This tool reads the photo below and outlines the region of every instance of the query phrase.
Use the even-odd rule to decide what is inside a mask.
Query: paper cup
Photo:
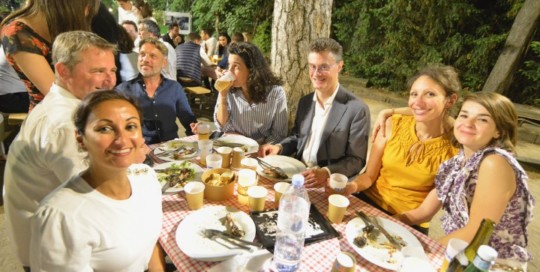
[[[198,143],[199,152],[200,156],[200,161],[203,166],[206,166],[206,157],[210,154],[212,153],[213,143],[213,141],[211,140],[199,140]]]
[[[354,272],[356,268],[356,261],[355,257],[352,253],[348,252],[340,252],[337,256],[332,269],[331,272]]]
[[[237,190],[238,200],[240,204],[247,205],[248,203],[248,196],[247,192],[248,188],[257,185],[256,172],[250,169],[242,169],[238,171],[238,175]]]
[[[329,184],[330,182],[330,188],[334,191],[338,193],[342,192],[345,188],[347,184],[348,180],[347,176],[337,173],[333,173],[335,174],[331,174]]]
[[[276,208],[280,207],[279,206],[279,203],[282,195],[288,191],[291,185],[289,183],[285,182],[279,182],[274,185],[274,203]]]
[[[231,147],[227,147],[223,146],[224,147],[218,147],[216,150],[218,154],[222,157],[222,168],[229,168],[230,166],[232,149]]]
[[[213,169],[222,168],[222,156],[218,154],[211,154],[206,157],[206,162],[208,170],[209,169]]]
[[[201,140],[208,140],[210,135],[210,127],[208,124],[204,123],[198,123],[197,125],[197,129],[198,139]]]
[[[328,216],[329,220],[333,223],[341,223],[342,221],[347,208],[350,203],[350,202],[347,197],[338,194],[334,194],[329,196],[328,201],[329,201]]]
[[[267,189],[261,186],[251,186],[247,191],[248,196],[248,200],[251,212],[252,211],[263,211],[264,209],[266,197],[268,193]]]
[[[236,148],[233,148],[232,158],[231,167],[237,169],[241,167],[241,161],[244,157],[244,153],[243,149],[239,147],[234,147]]]
[[[184,187],[185,196],[190,210],[196,210],[200,209],[203,205],[203,201],[204,195],[205,184],[201,182],[188,182]]]
[[[252,158],[245,158],[241,160],[241,167],[243,168],[255,170],[257,169],[258,163],[256,159]]]

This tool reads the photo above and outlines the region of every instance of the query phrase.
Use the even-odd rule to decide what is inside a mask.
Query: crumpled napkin
[[[253,252],[245,252],[247,253],[237,255],[229,259],[222,262],[208,270],[210,272],[235,271],[250,272],[254,272],[262,270],[263,265],[274,256],[268,250],[264,249],[260,249]]]

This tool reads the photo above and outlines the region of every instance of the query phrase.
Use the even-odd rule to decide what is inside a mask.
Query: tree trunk
[[[307,58],[309,51],[309,45],[312,40],[323,37],[329,37],[331,22],[332,0],[275,0],[274,5],[272,32],[271,64],[273,72],[284,80],[284,87],[287,94],[287,103],[289,114],[289,125],[293,122],[296,114],[297,106],[299,99],[312,91],[311,84],[308,73]]]
[[[494,91],[500,93],[504,93],[508,95],[509,89],[514,73],[516,72],[537,27],[540,14],[540,0],[526,0],[517,15],[512,26],[502,52],[488,78],[483,88],[483,91]]]

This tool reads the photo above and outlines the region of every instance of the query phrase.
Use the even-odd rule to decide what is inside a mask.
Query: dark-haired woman
[[[231,87],[220,92],[218,96],[214,114],[215,125],[223,132],[240,134],[255,140],[260,144],[280,142],[287,135],[287,109],[286,96],[280,79],[272,73],[262,53],[255,45],[248,43],[234,43],[229,46],[229,70],[236,78]]]
[[[161,204],[161,187],[153,170],[144,164],[137,164],[143,151],[144,141],[141,128],[141,113],[132,100],[112,91],[101,91],[88,94],[76,111],[74,117],[76,136],[80,149],[87,152],[89,165],[88,169],[73,177],[69,181],[46,197],[32,219],[31,271],[163,271],[162,256],[157,241],[161,228],[162,211]]]

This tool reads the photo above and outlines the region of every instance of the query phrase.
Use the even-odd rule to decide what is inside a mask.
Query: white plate
[[[245,235],[241,238],[248,241],[253,241],[256,233],[255,224],[249,215],[244,212],[231,207],[219,206],[212,206],[203,208],[192,213],[185,217],[179,224],[176,231],[176,241],[179,247],[188,257],[203,261],[220,261],[231,257],[235,255],[248,252],[246,250],[238,249],[230,249],[212,240],[205,238],[201,235],[201,231],[207,228],[211,229],[224,230],[226,229],[219,220],[230,212],[234,218],[245,232]]]
[[[180,161],[192,158],[198,155],[197,149],[198,150],[197,142],[189,142],[178,140],[172,140],[161,144],[154,149],[154,155],[160,159],[166,161]],[[185,156],[181,159],[174,159],[173,153],[165,153],[179,148],[179,147],[183,146],[187,146],[192,148],[196,151],[191,154]]]
[[[202,174],[205,170],[200,166],[196,164],[189,162],[189,167],[193,168],[195,171],[194,177],[190,179],[187,180],[189,181],[200,181],[201,179]],[[155,165],[153,168],[157,170],[160,169],[165,169],[169,168],[172,164],[176,164],[178,165],[182,163],[183,162],[174,161],[173,162],[169,162]],[[177,187],[173,187],[169,188],[164,192],[167,193],[175,193],[179,192],[183,190],[183,186],[179,186]],[[159,176],[164,174],[162,173],[156,173],[159,179]],[[165,182],[160,182],[163,188],[164,184],[165,186]]]
[[[289,177],[288,179],[280,179],[273,177],[268,176],[263,170],[263,168],[259,165],[257,168],[257,173],[262,176],[268,179],[275,181],[291,181],[292,175],[300,173],[306,170],[306,166],[300,161],[294,158],[288,156],[276,155],[269,155],[261,159],[273,166],[281,168]]]
[[[258,152],[259,147],[258,143],[254,140],[250,138],[246,137],[242,135],[232,134],[227,134],[215,140],[220,141],[224,143],[228,143],[239,144],[245,145],[247,149],[247,153],[253,153]]]
[[[394,252],[391,256],[387,249],[376,248],[367,244],[363,249],[355,245],[353,241],[356,236],[361,233],[365,223],[360,218],[356,217],[347,224],[345,232],[347,240],[356,252],[364,258],[374,264],[390,270],[398,270],[404,258],[402,252]],[[416,237],[403,226],[398,223],[392,221],[381,217],[377,217],[381,225],[392,235],[399,235],[408,246],[418,247],[423,248]],[[383,242],[387,241],[382,233],[378,238],[378,242]]]

